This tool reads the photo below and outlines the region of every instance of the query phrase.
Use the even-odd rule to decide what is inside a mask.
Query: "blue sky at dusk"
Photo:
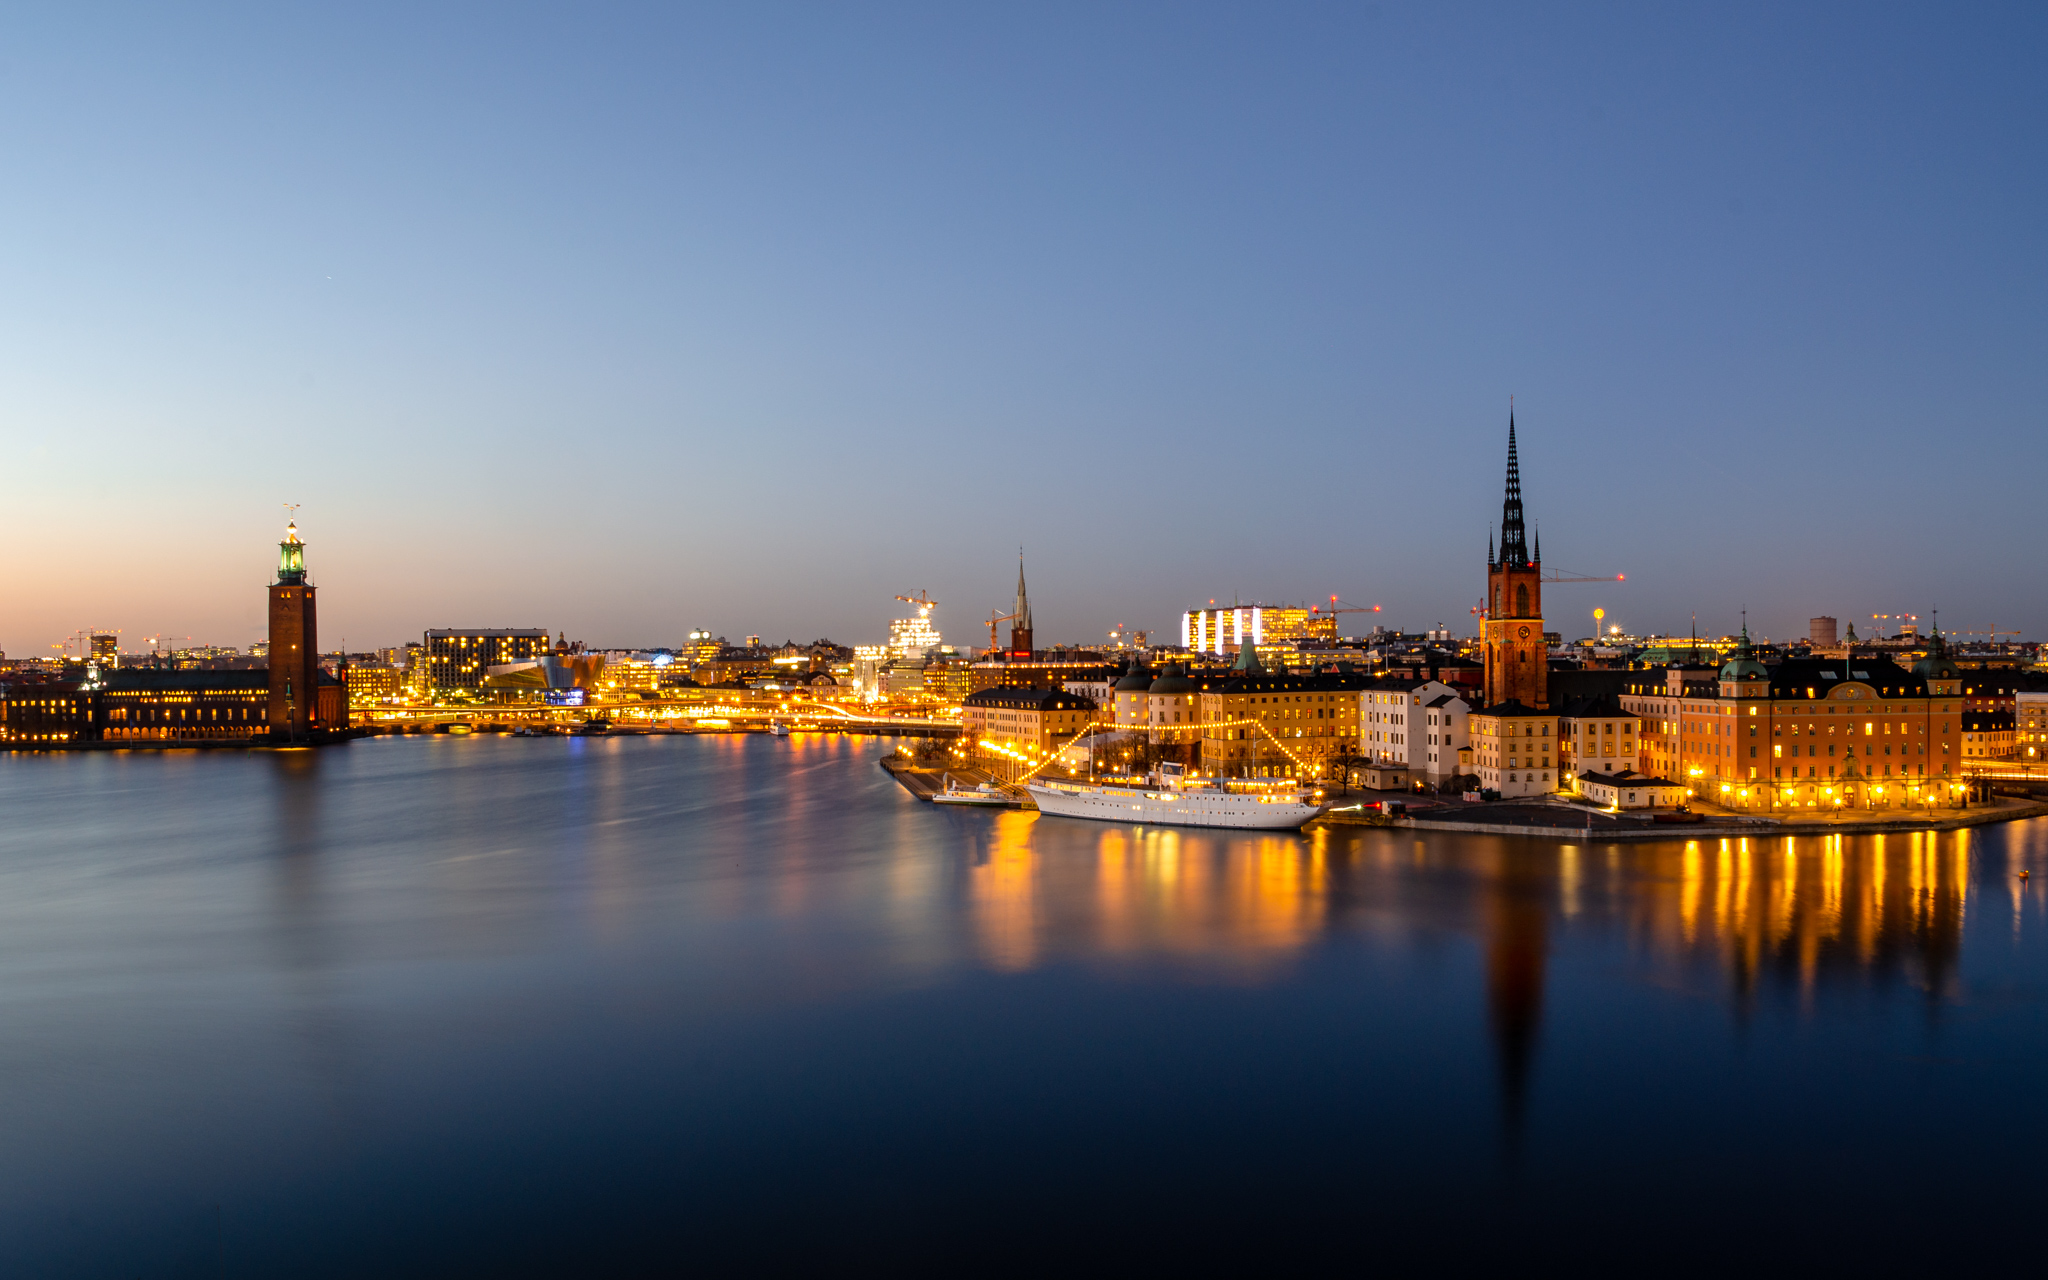
[[[430,626],[547,626],[600,645],[677,643],[689,629],[854,643],[882,639],[898,593],[930,589],[949,640],[980,643],[1026,549],[1040,642],[1091,642],[1117,622],[1162,631],[1210,597],[1379,604],[1389,625],[1471,628],[1489,525],[1499,517],[1509,395],[1515,396],[1526,498],[1552,567],[1630,581],[1555,589],[1547,612],[1566,635],[1586,634],[1595,605],[1635,629],[1753,627],[1782,638],[1819,612],[1848,619],[1939,606],[1945,627],[2048,629],[2029,537],[2043,476],[2048,277],[2048,12],[2036,6],[529,6],[254,6],[9,9],[0,19],[0,420],[7,473],[0,649],[30,655],[85,625],[243,645],[259,635],[284,502],[300,502],[328,647],[399,643]]]

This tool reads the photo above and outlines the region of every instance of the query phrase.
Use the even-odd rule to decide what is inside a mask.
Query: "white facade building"
[[[1099,709],[1106,709],[1113,715],[1112,703],[1116,682],[1115,678],[1105,676],[1098,679],[1064,681],[1061,686],[1064,692],[1090,698]]]
[[[1436,680],[1382,680],[1359,691],[1359,753],[1381,767],[1404,767],[1419,779],[1434,782],[1454,776],[1458,771],[1457,749],[1466,745],[1465,717],[1470,709],[1454,688]]]
[[[1420,741],[1417,746],[1418,762],[1415,766],[1424,780],[1434,786],[1470,771],[1461,765],[1461,753],[1469,748],[1467,719],[1471,706],[1456,693],[1447,693],[1425,702],[1419,712],[1421,723],[1416,727]]]

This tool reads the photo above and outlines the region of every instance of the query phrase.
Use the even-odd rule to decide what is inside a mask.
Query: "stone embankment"
[[[1436,808],[1392,820],[1390,825],[1412,829],[1517,836],[1566,841],[1656,841],[1944,831],[2048,815],[2048,804],[2029,800],[2003,799],[1964,810],[1943,810],[1932,816],[1889,815],[1881,812],[1789,817],[1740,816],[1729,814],[1699,814],[1696,822],[1659,822],[1647,815],[1611,814],[1559,801],[1531,803],[1502,803]]]

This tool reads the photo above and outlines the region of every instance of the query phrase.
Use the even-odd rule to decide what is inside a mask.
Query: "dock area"
[[[1697,822],[1655,821],[1648,812],[1614,814],[1559,800],[1435,806],[1384,823],[1413,830],[1520,836],[1554,840],[1655,841],[1945,831],[2048,815],[2048,804],[2028,798],[2003,797],[1962,810],[1940,810],[1932,815],[1909,815],[1896,810],[1761,816],[1712,811],[1699,813]]]
[[[1962,810],[1942,810],[1931,816],[1888,811],[1760,816],[1708,810],[1697,814],[1698,821],[1657,821],[1650,810],[1611,813],[1555,797],[1480,804],[1401,797],[1409,807],[1407,814],[1387,814],[1365,802],[1347,800],[1312,819],[1305,827],[1368,827],[1526,837],[1558,841],[1646,842],[1823,835],[1946,831],[2048,815],[2048,803],[2028,797],[2003,797]],[[951,779],[962,789],[993,782],[1008,795],[1011,808],[1037,809],[1023,788],[1004,787],[986,771],[969,766],[918,765],[897,754],[883,756],[879,765],[915,798],[928,803]]]
[[[928,802],[945,787],[949,777],[959,787],[972,789],[986,783],[995,784],[1009,799],[1010,807],[1036,809],[1035,805],[1022,788],[1004,787],[989,772],[969,766],[949,765],[941,767],[917,766],[892,753],[881,758],[881,767],[918,800]]]

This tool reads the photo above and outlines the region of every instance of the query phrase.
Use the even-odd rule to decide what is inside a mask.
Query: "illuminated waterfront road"
[[[355,724],[529,723],[568,726],[592,718],[682,726],[708,719],[760,726],[797,721],[905,733],[927,730],[944,736],[959,732],[959,720],[936,717],[863,713],[830,703],[801,702],[784,705],[718,704],[696,699],[632,700],[597,701],[581,707],[522,706],[404,707],[357,709],[352,713]]]

